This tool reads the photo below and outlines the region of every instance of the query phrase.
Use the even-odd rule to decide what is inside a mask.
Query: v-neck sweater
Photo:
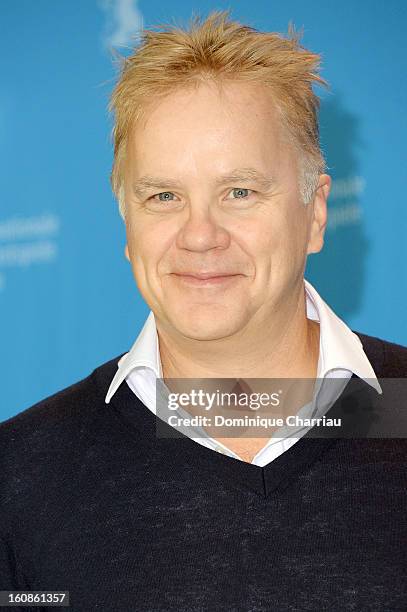
[[[103,400],[117,365],[117,356],[84,379],[0,424],[0,590],[69,591],[72,612],[245,611],[394,611],[407,609],[405,540],[406,536],[406,439],[371,439],[303,438],[264,468],[223,455],[203,446],[188,437],[164,438],[156,436],[156,417],[123,382],[108,406]],[[358,333],[378,377],[407,377],[407,348]],[[16,608],[22,611],[43,609],[36,607]]]

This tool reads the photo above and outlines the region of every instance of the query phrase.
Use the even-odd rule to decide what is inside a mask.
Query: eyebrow
[[[268,190],[275,186],[276,182],[275,178],[260,171],[254,168],[247,167],[245,168],[237,168],[228,173],[221,176],[214,181],[218,187],[228,183],[245,183],[253,181],[260,185],[264,190]],[[153,189],[159,189],[164,187],[177,188],[181,186],[179,182],[170,178],[156,177],[149,175],[145,175],[134,181],[132,186],[134,195],[141,197],[149,191]]]

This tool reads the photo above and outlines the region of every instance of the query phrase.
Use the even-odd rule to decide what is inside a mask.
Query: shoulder
[[[400,344],[391,342],[384,339],[362,333],[358,331],[351,330],[358,336],[362,343],[365,352],[375,371],[377,376],[382,377],[398,377],[402,378],[407,377],[407,347]]]
[[[102,364],[96,368],[85,378],[45,398],[8,419],[0,423],[0,437],[13,432],[17,433],[38,428],[44,428],[83,417],[85,413],[94,410],[100,400],[104,400],[108,387],[117,369],[117,363],[122,355],[118,356]]]
[[[117,369],[117,364],[121,355],[101,365],[85,378],[44,399],[10,418],[0,423],[0,506],[11,505],[13,499],[28,500],[33,487],[44,485],[49,478],[63,478],[77,461],[83,450],[90,446],[109,410],[104,401],[108,387]]]

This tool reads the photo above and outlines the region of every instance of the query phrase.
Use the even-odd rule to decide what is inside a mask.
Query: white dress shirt
[[[323,416],[336,398],[340,395],[353,374],[364,380],[381,394],[382,390],[372,367],[363,349],[360,339],[331,309],[323,300],[311,283],[304,279],[307,318],[319,322],[320,332],[319,357],[317,371],[317,391],[312,401],[301,409],[297,414],[303,418]],[[110,385],[105,400],[107,404],[125,379],[132,392],[156,415],[156,386],[157,378],[163,378],[157,331],[154,314],[151,310],[144,325],[131,350],[118,360],[118,369]],[[281,428],[274,432],[270,439],[265,439],[265,445],[254,457],[251,463],[263,467],[287,450],[311,428],[304,427],[288,432],[286,428]],[[239,456],[218,441],[208,436],[205,431],[198,428],[202,435],[192,437],[195,441],[213,450],[241,460]],[[325,402],[320,399],[324,397],[322,386],[323,379],[339,379],[329,384],[329,398],[325,397]]]

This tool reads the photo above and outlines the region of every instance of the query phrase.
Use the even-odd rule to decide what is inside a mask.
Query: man
[[[403,439],[353,439],[282,435],[262,436],[217,436],[204,429],[201,436],[157,436],[156,393],[157,380],[237,380],[244,386],[252,380],[288,379],[341,380],[339,396],[351,380],[360,383],[368,407],[383,390],[378,378],[406,377],[407,348],[349,330],[303,277],[307,256],[323,247],[330,184],[318,143],[317,100],[311,84],[323,81],[317,74],[318,57],[299,46],[296,40],[258,31],[228,20],[226,12],[216,12],[187,31],[176,29],[146,34],[140,48],[125,63],[110,106],[116,111],[115,152],[112,183],[127,228],[125,254],[151,313],[132,350],[98,367],[90,376],[1,424],[2,469],[0,582],[2,590],[68,592],[71,610],[189,610],[401,610],[407,607],[402,553],[405,443]],[[306,409],[322,415],[320,406],[313,402]]]

